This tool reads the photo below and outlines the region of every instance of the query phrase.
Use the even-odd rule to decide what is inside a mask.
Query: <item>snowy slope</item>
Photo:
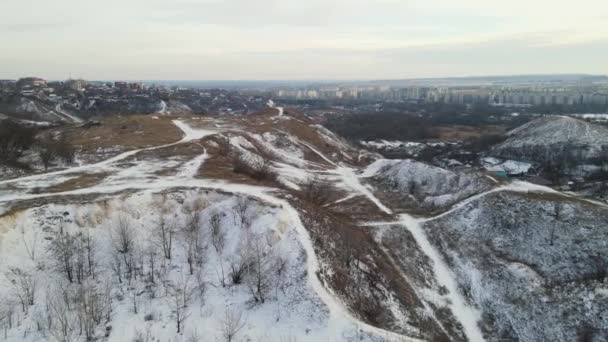
[[[378,160],[367,167],[363,174],[364,177],[371,178],[383,186],[384,191],[396,191],[404,198],[417,200],[424,207],[431,208],[448,206],[458,201],[490,188],[492,183],[487,179],[478,175],[458,173],[412,160]]]
[[[600,294],[607,290],[604,278],[608,259],[603,251],[607,237],[608,211],[603,207],[560,196],[543,196],[503,191],[480,197],[438,218],[427,220],[423,228],[429,232],[434,245],[438,246],[456,274],[459,284],[488,317],[493,318],[489,327],[492,336],[524,341],[576,341],[582,330],[589,329],[592,335],[602,340],[602,333],[608,326],[608,297]]]
[[[527,158],[534,161],[543,162],[562,154],[568,149],[573,151],[573,157],[582,161],[599,156],[608,147],[608,128],[570,117],[560,116],[547,116],[529,122],[509,132],[507,140],[492,149],[491,154],[497,156]]]

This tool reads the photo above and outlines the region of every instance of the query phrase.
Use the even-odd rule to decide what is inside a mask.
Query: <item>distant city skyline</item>
[[[278,80],[369,80],[578,73],[608,75],[608,66],[604,56],[608,55],[608,3],[602,0],[582,0],[564,3],[546,0],[513,0],[508,3],[482,0],[281,0],[109,0],[92,7],[89,2],[76,0],[39,1],[35,0],[5,0],[0,3],[0,43],[4,49],[0,57],[0,78],[18,78],[24,76],[38,76],[50,79],[83,78],[93,80]]]

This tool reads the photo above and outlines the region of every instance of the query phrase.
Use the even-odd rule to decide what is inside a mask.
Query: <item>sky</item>
[[[71,77],[102,80],[122,79],[129,80],[364,80],[494,75],[570,73],[608,74],[608,1],[600,0],[250,0],[0,0],[0,79],[39,75],[48,79],[65,79]]]

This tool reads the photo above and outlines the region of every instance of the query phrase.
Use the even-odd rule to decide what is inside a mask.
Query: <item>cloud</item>
[[[410,76],[517,73],[558,71],[608,73],[607,66],[596,54],[606,52],[602,45],[608,41],[608,4],[603,0],[583,0],[560,4],[546,0],[513,0],[508,3],[484,0],[159,0],[107,0],[92,8],[87,0],[1,0],[0,5],[0,41],[5,48],[0,56],[1,65],[10,67],[0,70],[0,79],[38,72],[47,77],[60,79],[71,72],[89,78],[186,78],[190,79],[297,78],[396,78]]]

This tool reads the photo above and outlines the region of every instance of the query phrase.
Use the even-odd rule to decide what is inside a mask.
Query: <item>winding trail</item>
[[[184,132],[184,137],[180,140],[176,142],[162,145],[127,151],[113,157],[97,163],[83,165],[66,169],[44,173],[18,178],[0,181],[0,185],[15,183],[19,182],[36,180],[51,176],[82,172],[91,170],[109,165],[117,162],[144,151],[148,151],[170,147],[195,140],[203,139],[203,137],[217,133],[217,131],[205,130],[199,130],[193,129],[181,120],[172,120],[173,123]]]
[[[325,287],[316,275],[321,269],[309,232],[302,224],[298,211],[285,200],[271,194],[277,189],[230,183],[219,180],[194,179],[195,174],[208,157],[207,152],[183,164],[176,176],[150,180],[142,179],[120,184],[102,184],[91,187],[56,193],[30,194],[10,194],[0,195],[0,204],[32,199],[89,194],[112,194],[130,190],[146,190],[159,191],[175,188],[199,188],[216,190],[255,197],[265,202],[282,208],[284,216],[297,232],[307,256],[307,281],[329,310],[330,314],[328,330],[337,332],[347,324],[369,333],[395,341],[421,341],[369,325],[353,316],[346,307],[331,290]],[[429,218],[415,218],[407,214],[400,215],[396,222],[372,222],[363,225],[369,226],[398,225],[405,227],[413,236],[420,247],[431,260],[437,282],[448,290],[446,296],[451,303],[450,307],[456,319],[460,322],[469,341],[484,341],[483,335],[478,325],[481,316],[479,311],[468,303],[465,297],[460,293],[457,281],[438,250],[430,242],[422,226],[426,222],[443,217],[489,194],[502,191],[554,193],[581,200],[608,208],[606,204],[580,198],[559,192],[547,187],[516,181],[476,195],[458,203],[442,214]],[[178,119],[172,122],[185,133],[180,141],[164,145],[128,151],[101,162],[48,173],[29,176],[0,182],[0,184],[33,181],[47,177],[86,171],[116,163],[140,152],[164,148],[200,139],[219,132],[202,129],[195,129]],[[312,146],[303,142],[310,149],[335,168],[322,172],[336,177],[337,185],[351,192],[344,200],[357,196],[364,196],[386,214],[392,215],[393,211],[374,196],[373,191],[361,183],[361,178],[354,169],[336,164]]]
[[[55,193],[27,194],[7,194],[0,197],[0,204],[18,201],[74,195],[97,194],[117,194],[128,190],[151,191],[160,191],[177,188],[195,188],[215,190],[249,196],[279,207],[283,209],[283,215],[296,231],[303,248],[306,253],[307,281],[312,288],[329,310],[328,331],[334,336],[329,336],[331,340],[343,339],[342,334],[345,328],[352,330],[359,330],[372,334],[390,341],[401,342],[406,341],[421,342],[422,340],[402,335],[370,325],[353,316],[342,302],[327,288],[323,284],[317,275],[321,268],[309,233],[302,223],[298,211],[287,201],[271,194],[277,189],[257,186],[230,183],[219,180],[193,179],[195,173],[208,156],[206,152],[183,164],[181,169],[177,176],[150,180],[142,179],[124,183],[107,185],[102,184],[91,187]],[[48,173],[36,175],[0,182],[0,184],[35,180],[41,178],[50,176],[83,171],[111,164],[143,151],[158,149],[172,146],[186,142],[200,139],[208,135],[218,133],[214,131],[193,129],[182,121],[174,120],[174,124],[184,132],[184,137],[178,142],[159,146],[129,151],[99,163]],[[350,177],[355,175],[352,169],[348,172],[342,172]],[[359,184],[361,189],[369,192],[365,195],[373,197],[372,193]],[[352,183],[353,188],[360,189],[356,184]]]

